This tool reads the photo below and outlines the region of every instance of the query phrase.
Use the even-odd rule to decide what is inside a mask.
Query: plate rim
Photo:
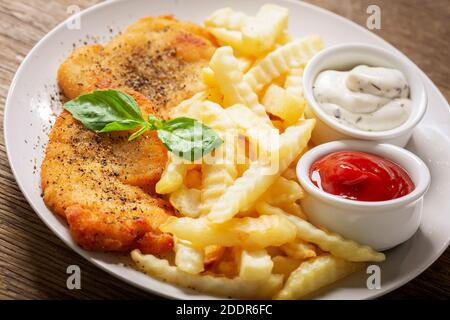
[[[25,66],[40,47],[46,43],[48,39],[69,21],[72,17],[68,17],[59,23],[48,32],[32,47],[18,67],[10,84],[4,106],[3,127],[5,150],[10,168],[17,184],[24,197],[35,213],[46,226],[69,248],[74,251],[90,263],[111,275],[133,286],[156,295],[170,299],[184,299],[179,296],[166,293],[144,285],[138,282],[131,280],[123,275],[107,268],[100,262],[88,251],[84,250],[76,244],[74,245],[64,238],[48,220],[39,212],[28,194],[24,192],[25,188],[18,179],[17,171],[13,164],[8,141],[11,130],[7,121],[11,109],[10,105],[14,90],[23,72]],[[310,9],[338,19],[343,23],[347,24],[381,41],[410,62],[419,70],[423,79],[437,92],[441,99],[447,102],[447,106],[443,106],[450,118],[450,108],[447,100],[441,91],[425,73],[407,56],[389,42],[378,35],[369,31],[355,22],[326,9],[303,1],[287,0],[278,0],[278,1],[290,3],[296,6],[300,9],[304,6]],[[447,239],[436,252],[435,257],[428,260],[413,272],[389,285],[389,287],[368,296],[363,297],[363,299],[374,299],[389,293],[398,288],[404,285],[420,275],[442,256],[443,252],[450,246],[450,235]],[[112,3],[125,2],[127,0],[108,0],[83,9],[78,13],[80,17],[93,11],[100,10],[102,7],[111,5]],[[206,293],[210,299],[219,299],[221,298]],[[179,286],[172,284],[173,287],[179,288]]]

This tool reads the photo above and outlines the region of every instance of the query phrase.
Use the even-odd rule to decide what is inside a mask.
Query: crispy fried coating
[[[201,69],[207,65],[216,47],[213,38],[202,28],[192,23],[178,21],[169,16],[143,18],[132,25],[123,33],[117,36],[105,45],[89,45],[76,49],[72,54],[60,67],[58,71],[58,81],[65,95],[70,99],[99,88],[106,88],[113,87],[131,89],[144,95],[154,104],[160,116],[167,117],[167,111],[172,107],[202,89],[204,85],[199,80]]]
[[[125,252],[137,248],[146,253],[161,253],[172,249],[173,243],[172,236],[159,232],[159,226],[169,217],[174,214],[174,210],[169,203],[154,192],[154,186],[160,178],[167,161],[167,151],[154,132],[148,132],[130,142],[126,140],[131,132],[120,132],[105,134],[97,134],[88,130],[65,110],[58,118],[51,132],[41,171],[43,198],[49,208],[67,220],[73,238],[82,247],[88,250]],[[89,45],[76,49],[58,70],[58,83],[67,98],[72,99],[96,89],[116,88],[130,93],[137,101],[145,117],[150,113],[167,119],[170,108],[204,88],[200,78],[201,69],[206,66],[216,46],[209,34],[202,28],[191,23],[178,21],[169,16],[143,18],[105,45]]]
[[[112,251],[126,251],[136,248],[152,253],[160,253],[171,249],[173,244],[171,236],[160,232],[158,226],[174,213],[171,205],[153,192],[154,185],[159,179],[167,160],[167,151],[154,132],[148,132],[130,142],[126,141],[130,132],[118,132],[106,134],[97,134],[87,129],[68,112],[64,111],[58,118],[52,129],[41,171],[43,198],[48,207],[56,213],[67,219],[71,233],[77,243],[82,247],[89,250]],[[144,115],[155,112],[150,103],[141,94],[133,93],[134,97],[140,106]]]

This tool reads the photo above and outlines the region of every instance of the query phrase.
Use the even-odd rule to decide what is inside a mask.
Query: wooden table
[[[41,221],[29,205],[21,193],[11,172],[6,157],[3,137],[0,140],[0,298],[7,299],[104,299],[157,298],[152,295],[124,283],[93,266],[64,245]],[[450,16],[450,8],[448,0],[393,0],[389,1],[373,0],[308,0],[365,26],[367,16],[366,9],[369,4],[378,4],[382,12],[382,28],[377,33],[405,53],[423,70],[427,73],[448,99],[450,98],[449,70],[448,63],[450,59],[450,31],[448,23]],[[9,86],[19,64],[36,42],[57,24],[68,16],[66,10],[69,5],[76,4],[83,9],[100,1],[94,0],[26,1],[0,0],[0,102],[2,115]],[[450,250],[447,250],[432,266],[414,280],[383,298],[389,299],[418,298],[450,298]],[[66,267],[73,264],[80,266],[82,271],[82,290],[67,290],[66,285]],[[3,136],[3,127],[0,132]]]

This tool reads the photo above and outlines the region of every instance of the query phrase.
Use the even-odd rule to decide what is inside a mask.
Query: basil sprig
[[[192,118],[184,117],[177,118],[170,120],[162,120],[151,114],[145,120],[137,103],[131,96],[121,91],[115,90],[97,90],[79,97],[66,103],[63,107],[67,110],[88,129],[100,133],[128,130],[139,129],[129,136],[129,141],[133,140],[145,132],[151,130],[156,130],[159,138],[168,150],[180,157],[192,161],[196,160],[210,152],[223,143],[222,140],[213,129]]]

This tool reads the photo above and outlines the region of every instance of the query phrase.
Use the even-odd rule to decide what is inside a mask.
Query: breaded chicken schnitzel
[[[98,134],[87,129],[65,110],[58,118],[52,129],[41,171],[43,198],[47,206],[56,213],[67,219],[71,233],[77,243],[86,250],[109,251],[127,251],[137,248],[146,253],[159,253],[170,250],[173,244],[171,236],[160,232],[158,227],[175,212],[168,202],[154,192],[154,186],[160,178],[167,161],[167,151],[154,132],[147,132],[131,142],[126,141],[131,132],[119,132]],[[145,119],[150,112],[159,117],[166,117],[171,107],[202,89],[200,74],[202,68],[207,65],[215,47],[208,34],[202,28],[192,24],[177,21],[169,17],[143,18],[105,46],[91,45],[77,49],[60,67],[58,74],[59,83],[66,96],[71,99],[96,89],[113,88],[124,90],[135,98]]]
[[[129,132],[118,132],[107,134],[97,134],[87,129],[68,112],[64,111],[58,118],[51,132],[41,172],[44,201],[51,210],[67,219],[73,238],[84,248],[90,250],[125,251],[135,248],[141,248],[145,251],[154,253],[170,250],[172,245],[171,236],[159,233],[158,226],[174,213],[169,204],[155,194],[152,188],[159,179],[167,159],[167,151],[154,132],[148,132],[133,141],[127,142]],[[144,116],[155,111],[147,100],[138,94],[133,94],[141,108]]]
[[[60,67],[58,71],[58,80],[63,92],[69,99],[73,99],[82,94],[90,92],[95,89],[113,87],[131,89],[145,95],[155,106],[161,116],[166,116],[168,108],[172,107],[202,89],[203,85],[199,78],[201,69],[207,65],[216,47],[210,35],[202,28],[191,23],[178,21],[168,16],[161,17],[147,17],[130,26],[123,34],[117,36],[104,46],[98,45],[89,45],[76,49],[72,54]]]

